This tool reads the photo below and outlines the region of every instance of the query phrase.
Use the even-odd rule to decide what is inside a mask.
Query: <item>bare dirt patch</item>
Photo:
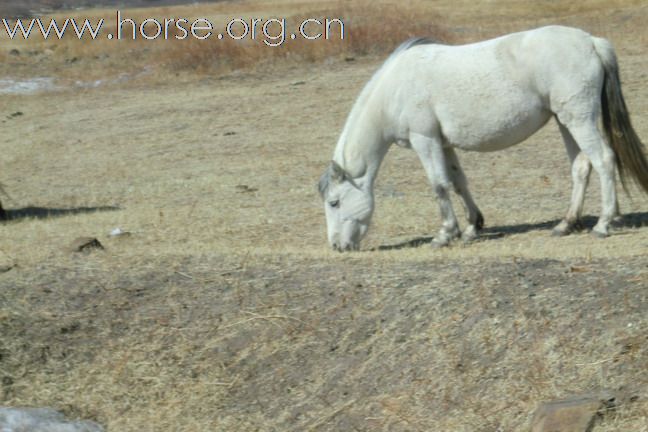
[[[184,262],[170,269],[156,263],[155,270],[134,272],[128,268],[63,270],[35,269],[26,280],[2,291],[5,300],[11,299],[12,313],[2,319],[3,390],[6,401],[54,404],[80,416],[93,418],[118,430],[136,430],[153,421],[156,429],[192,430],[196,425],[216,430],[521,430],[537,402],[554,397],[556,393],[606,387],[630,395],[607,430],[618,430],[613,423],[640,425],[639,418],[646,415],[648,339],[645,333],[648,271],[645,259],[579,261],[493,259],[452,262],[437,258],[425,263],[375,263],[363,258],[342,262],[259,260],[242,267],[219,258]]]

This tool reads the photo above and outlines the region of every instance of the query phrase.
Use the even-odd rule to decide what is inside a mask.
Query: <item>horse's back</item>
[[[579,29],[560,26],[549,26],[511,34],[480,42],[458,46],[440,45],[419,45],[402,54],[402,68],[415,71],[425,70],[435,76],[428,77],[438,83],[438,88],[445,88],[450,81],[458,85],[471,85],[475,82],[495,86],[502,81],[506,87],[512,83],[522,86],[534,86],[537,92],[548,94],[555,81],[573,77],[579,80],[585,75],[596,75],[601,65],[595,49],[594,38],[589,34]]]
[[[401,116],[403,111],[417,124],[423,124],[425,116],[433,116],[449,144],[468,149],[482,150],[497,150],[520,142],[542,127],[562,105],[569,103],[569,99],[600,94],[602,79],[600,61],[596,54],[592,36],[580,30],[558,26],[550,26],[524,32],[516,33],[477,43],[457,46],[431,45],[420,45],[403,52],[384,78],[386,92],[391,93],[384,102],[391,102],[393,114]]]

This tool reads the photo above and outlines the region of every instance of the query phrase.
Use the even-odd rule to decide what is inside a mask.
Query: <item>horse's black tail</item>
[[[596,51],[602,63],[605,74],[602,95],[602,112],[603,126],[609,143],[615,155],[616,163],[624,189],[628,192],[627,179],[631,178],[644,192],[648,194],[648,162],[644,153],[644,146],[635,131],[631,123],[629,113],[622,92],[617,59],[613,48],[607,40],[599,38],[593,38]]]

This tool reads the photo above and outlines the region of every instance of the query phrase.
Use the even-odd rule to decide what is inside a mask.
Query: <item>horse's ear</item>
[[[331,176],[331,180],[335,182],[341,183],[342,182],[346,179],[346,173],[342,167],[336,162],[333,160],[331,160],[330,168]]]

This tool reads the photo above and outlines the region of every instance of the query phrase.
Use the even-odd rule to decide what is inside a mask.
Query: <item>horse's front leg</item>
[[[416,133],[410,133],[410,142],[412,147],[416,152],[420,159],[435,193],[440,209],[442,220],[442,226],[438,234],[433,241],[433,245],[437,247],[447,246],[454,239],[460,237],[460,232],[455,214],[450,199],[450,192],[452,185],[448,171],[443,148],[440,137],[436,136],[428,136]]]
[[[449,147],[444,149],[444,153],[446,158],[446,162],[449,168],[449,173],[455,192],[461,197],[467,222],[467,226],[463,231],[461,235],[462,239],[467,242],[471,241],[477,238],[478,232],[484,227],[484,219],[481,212],[475,203],[468,188],[468,182],[462,169],[455,151]]]

